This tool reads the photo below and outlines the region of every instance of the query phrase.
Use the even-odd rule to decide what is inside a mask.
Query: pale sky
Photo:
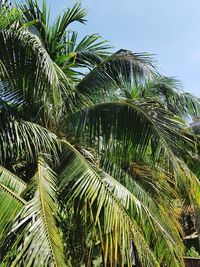
[[[116,50],[124,48],[137,52],[148,52],[154,55],[159,64],[161,72],[168,76],[174,76],[183,82],[184,91],[189,91],[200,98],[200,0],[192,0],[188,1],[184,0],[82,0],[82,5],[87,8],[88,12],[87,19],[88,21],[86,25],[77,24],[71,29],[79,31],[81,35],[99,33],[105,39],[109,40]],[[76,1],[70,0],[47,0],[52,9],[53,17]]]

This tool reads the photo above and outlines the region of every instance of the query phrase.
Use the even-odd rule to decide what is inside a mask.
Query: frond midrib
[[[7,192],[9,194],[19,202],[24,205],[27,205],[27,202],[22,198],[15,193],[7,187],[1,183],[0,182],[0,187],[1,187],[3,191]]]

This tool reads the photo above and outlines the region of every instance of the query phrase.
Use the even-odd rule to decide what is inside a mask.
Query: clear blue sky
[[[191,0],[189,1],[183,0],[102,0],[82,0],[82,5],[88,9],[87,25],[75,25],[73,29],[77,30],[83,35],[87,34],[98,33],[104,38],[111,41],[111,44],[115,46],[116,50],[124,48],[137,52],[148,52],[154,54],[160,66],[161,71],[168,76],[174,76],[182,81],[184,86],[184,90],[190,92],[199,97],[200,97],[200,0]],[[74,2],[73,0],[47,0],[52,9],[52,15],[54,16]]]

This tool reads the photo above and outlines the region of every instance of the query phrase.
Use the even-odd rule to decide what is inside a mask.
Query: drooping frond
[[[185,202],[186,204],[191,203],[195,203],[199,208],[200,206],[200,182],[198,178],[184,162],[179,158],[177,158],[178,165],[177,166],[179,169],[180,181],[179,185],[179,189],[182,194],[181,196],[183,203]],[[186,186],[187,184],[187,188]]]
[[[24,181],[17,176],[6,169],[2,166],[0,164],[0,183],[7,187],[14,192],[19,195],[26,189],[27,185]]]
[[[140,187],[137,183],[132,182],[132,187],[130,191],[115,179],[106,173],[102,172],[103,181],[107,184],[114,195],[120,202],[125,208],[130,215],[134,218],[144,234],[148,246],[152,248],[154,254],[159,262],[167,265],[168,266],[184,266],[182,256],[184,251],[182,241],[179,234],[178,229],[178,223],[174,218],[172,219],[168,217],[171,216],[178,217],[174,213],[158,204],[149,196],[147,192]],[[180,225],[179,228],[180,231]]]
[[[66,91],[70,91],[70,87],[67,79],[64,75],[60,68],[55,65],[44,48],[42,43],[36,35],[24,28],[13,27],[13,29],[0,31],[0,78],[5,82],[9,82],[13,90],[20,92],[21,96],[25,99],[35,118],[41,114],[56,114],[56,113],[60,108],[62,104],[62,97],[63,85]],[[68,98],[69,100],[70,95],[68,93]],[[49,123],[48,119],[45,123]],[[40,114],[37,114],[39,110]]]
[[[171,113],[165,110],[159,102],[151,101],[142,102],[138,101],[120,100],[111,102],[99,104],[75,114],[66,126],[66,134],[70,134],[70,130],[80,141],[79,137],[89,142],[90,145],[97,146],[98,144],[99,149],[110,150],[110,156],[117,159],[115,160],[133,163],[131,162],[144,158],[147,152],[149,155],[149,159],[153,160],[153,164],[159,162],[167,156],[168,160],[173,161],[174,155],[184,157],[183,150],[189,154],[191,151],[195,152],[195,145],[194,138],[184,126],[183,122],[176,117]]]
[[[67,134],[74,134],[80,142],[86,141],[106,157],[112,159],[112,161],[124,167],[128,166],[134,162],[145,163],[152,167],[167,171],[176,187],[180,191],[191,196],[192,188],[191,177],[184,173],[180,164],[186,164],[180,160],[190,161],[192,153],[196,153],[194,136],[184,126],[180,120],[164,109],[156,102],[119,101],[101,104],[77,114],[68,126],[68,130]],[[177,160],[179,156],[180,161]]]
[[[4,117],[0,112],[1,123],[0,128],[0,162],[2,163],[9,159],[15,159],[19,158],[34,162],[36,159],[39,153],[45,153],[54,155],[54,159],[56,160],[58,155],[59,147],[59,141],[57,137],[51,132],[45,128],[37,124],[30,122],[16,119],[12,117],[8,116]]]
[[[71,201],[76,203],[76,207],[84,209],[85,205],[82,203],[88,203],[90,207],[88,211],[90,215],[90,223],[96,226],[99,238],[101,240],[104,257],[104,264],[107,265],[108,263],[116,265],[118,263],[124,266],[124,258],[126,258],[126,264],[131,267],[133,259],[131,255],[132,242],[136,248],[140,261],[146,266],[159,266],[159,265],[155,257],[149,248],[145,240],[142,232],[135,220],[128,212],[113,192],[113,191],[97,172],[91,167],[78,151],[67,142],[63,141],[65,147],[64,158],[65,163],[59,177],[60,183],[59,188],[61,192],[61,198],[63,203],[67,204],[67,202],[71,203]]]
[[[27,105],[24,100],[21,96],[18,91],[13,90],[8,82],[0,82],[0,116],[3,121],[2,116],[18,116],[20,112],[23,117],[25,114],[24,110],[27,106]]]
[[[1,120],[0,129],[0,163],[6,162],[6,160],[19,159],[21,158],[21,160],[25,159],[33,161],[37,158],[38,153],[43,151],[45,153],[53,153],[55,158],[59,148],[59,142],[56,136],[45,128],[37,124],[30,121],[23,120],[23,118],[27,118],[29,117],[26,110],[29,110],[29,107],[25,100],[20,95],[19,91],[15,91],[8,83],[0,82],[0,122]]]
[[[199,116],[200,112],[200,102],[198,98],[188,93],[183,92],[181,83],[177,80],[173,78],[169,77],[158,76],[152,81],[148,81],[141,89],[143,97],[158,97],[169,110],[175,114],[181,117],[194,116]]]
[[[178,192],[175,189],[175,185],[172,180],[170,173],[167,173],[165,168],[161,169],[151,168],[146,162],[146,165],[142,165],[137,163],[133,163],[125,170],[110,160],[105,159],[103,158],[101,165],[101,169],[109,174],[136,196],[140,197],[145,200],[146,194],[155,201],[157,205],[162,205],[163,201],[167,201],[165,206],[168,211],[172,208],[173,211],[173,203],[169,200],[179,198]]]
[[[18,212],[22,209],[25,204],[26,206],[26,201],[19,195],[25,190],[26,186],[26,183],[22,181],[19,177],[10,172],[2,166],[0,166],[0,223],[0,244],[3,239],[10,229],[13,221]]]
[[[8,188],[2,184],[0,182],[0,223],[1,221],[0,228],[0,246],[3,239],[8,232],[11,228],[13,221],[20,210],[22,210],[22,209],[26,202],[15,193],[13,192]]]
[[[143,83],[146,79],[154,77],[156,70],[153,64],[153,61],[149,55],[145,54],[139,54],[133,53],[127,50],[120,50],[115,53],[99,64],[91,71],[85,76],[77,86],[77,98],[85,97],[89,102],[89,100],[94,101],[94,96],[101,96],[101,98],[107,93],[112,92],[112,90],[116,90],[121,87],[128,83]]]
[[[55,266],[66,266],[64,261],[63,246],[60,234],[56,224],[57,212],[55,181],[55,177],[53,172],[45,162],[43,158],[40,157],[38,164],[38,171],[33,178],[33,182],[36,186],[36,191],[32,200],[30,200],[17,217],[12,229],[5,240],[6,244],[2,244],[1,248],[2,252],[2,256],[1,260],[4,264],[8,263],[14,266],[18,266],[22,264],[28,266],[46,266],[50,265]]]

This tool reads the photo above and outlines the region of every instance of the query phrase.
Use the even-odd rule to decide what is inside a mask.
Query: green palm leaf
[[[59,42],[65,32],[66,28],[72,23],[76,21],[82,23],[86,22],[85,17],[87,13],[85,9],[81,7],[81,5],[80,3],[76,3],[71,9],[69,7],[62,17],[58,17],[57,21],[54,25],[57,31],[57,35],[56,37],[58,42]]]
[[[21,211],[26,202],[15,193],[13,192],[8,188],[2,184],[0,182],[0,200],[1,198],[0,205],[0,223],[1,221],[0,230],[0,246],[5,236],[9,231],[11,228],[13,221],[18,213]]]
[[[17,217],[12,229],[5,242],[9,243],[13,250],[14,251],[4,251],[4,255],[8,252],[3,261],[5,264],[9,262],[13,266],[45,266],[49,265],[58,266],[66,266],[64,261],[63,246],[60,234],[56,224],[56,218],[57,214],[56,207],[55,178],[54,173],[40,156],[38,163],[38,171],[33,178],[33,183],[35,183],[37,189],[32,200],[30,200]],[[3,247],[1,247],[1,248],[3,252]]]
[[[107,94],[118,88],[123,87],[128,83],[142,83],[148,78],[153,78],[156,73],[156,70],[153,64],[153,61],[149,55],[144,53],[142,54],[133,53],[127,50],[120,50],[115,53],[99,64],[83,78],[77,86],[77,99],[85,96],[88,100],[94,101],[94,96],[101,96],[101,98]]]
[[[177,224],[177,220],[173,222],[169,216],[177,216],[173,212],[170,214],[168,209],[159,205],[136,183],[132,182],[131,190],[126,189],[124,186],[109,175],[105,173],[102,173],[103,179],[115,196],[125,208],[131,216],[135,219],[142,230],[145,236],[145,240],[149,246],[151,246],[154,253],[158,257],[156,257],[159,263],[164,263],[168,266],[184,266],[182,257],[184,251],[182,241],[179,235],[178,228],[181,229]]]
[[[194,116],[199,116],[200,112],[200,103],[199,99],[188,93],[184,93],[182,90],[182,86],[180,82],[174,78],[158,76],[157,78],[152,81],[147,82],[141,89],[144,98],[145,97],[159,97],[159,98],[169,110],[175,114],[176,114],[181,117]]]
[[[9,28],[12,24],[21,19],[21,15],[17,8],[16,7],[12,7],[10,2],[8,1],[4,2],[6,3],[1,4],[0,9],[0,30],[2,29]]]
[[[194,136],[187,130],[179,119],[164,109],[156,102],[149,102],[125,101],[123,100],[100,104],[76,114],[74,118],[68,126],[77,138],[81,142],[86,141],[91,146],[98,149],[100,153],[103,153],[105,157],[112,159],[112,161],[123,167],[128,166],[134,162],[144,162],[153,168],[157,168],[163,170],[170,174],[172,181],[181,192],[186,192],[191,196],[188,198],[192,199],[191,189],[192,190],[191,184],[192,176],[188,171],[185,163],[181,159],[187,161],[192,160],[191,153],[196,153]],[[186,167],[186,171],[182,170]],[[199,193],[197,189],[197,197]]]
[[[48,153],[54,155],[55,161],[58,157],[59,145],[59,141],[56,136],[45,128],[37,124],[31,122],[20,120],[16,120],[12,118],[5,117],[2,121],[0,128],[0,162],[4,162],[8,159],[24,158],[30,162],[35,162],[35,161],[39,152]]]
[[[132,266],[132,257],[130,253],[131,249],[131,243],[133,242],[135,246],[141,262],[146,266],[160,266],[146,243],[141,230],[133,217],[130,217],[127,211],[109,187],[100,176],[87,162],[76,149],[66,142],[64,142],[65,147],[65,152],[64,156],[65,160],[65,164],[59,177],[60,183],[59,187],[61,191],[61,196],[62,202],[66,204],[69,202],[74,201],[80,205],[83,202],[88,202],[91,207],[88,212],[93,214],[91,215],[92,224],[96,225],[99,237],[102,243],[104,256],[104,264],[107,265],[108,260],[115,265],[121,262],[122,266],[124,266],[124,255],[126,257],[128,266]],[[119,255],[123,255],[121,260]],[[110,257],[113,255],[112,260]]]
[[[0,31],[0,77],[5,81],[9,82],[15,91],[19,91],[29,105],[35,112],[36,115],[39,109],[46,107],[48,107],[49,112],[53,112],[53,109],[58,109],[62,103],[61,88],[64,80],[63,79],[64,76],[61,70],[55,66],[44,48],[42,43],[37,36],[26,29],[15,27],[11,30],[6,30]],[[59,79],[60,75],[62,78],[62,83],[60,83]],[[67,80],[65,77],[65,85],[67,84]],[[2,51],[8,51],[6,53]]]
[[[23,111],[24,106],[26,106],[26,104],[22,97],[18,94],[20,93],[11,89],[9,83],[5,82],[0,82],[0,116],[3,116],[3,112],[6,115],[10,115],[17,116],[22,109]]]
[[[95,34],[90,35],[86,36],[79,42],[78,41],[78,33],[74,32],[70,33],[69,32],[68,37],[66,49],[66,54],[59,56],[58,57],[58,64],[64,64],[64,67],[80,67],[84,68],[86,67],[91,68],[102,62],[105,58],[109,56],[110,53],[108,52],[111,47],[107,43],[107,41],[103,41],[99,35]]]
[[[19,177],[10,172],[2,166],[0,166],[0,200],[1,198],[0,205],[0,235],[1,243],[3,239],[10,229],[12,225],[14,219],[18,212],[22,209],[25,204],[26,206],[26,201],[19,195],[25,190],[26,186],[26,183],[22,181]]]
[[[42,10],[37,1],[33,0],[28,0],[27,2],[20,5],[19,6],[24,16],[25,21],[31,22],[35,21],[34,26],[38,34],[44,43],[45,47],[52,59],[56,60],[56,55],[59,50],[58,48],[66,34],[66,30],[71,23],[76,22],[85,23],[86,9],[82,8],[80,3],[75,3],[73,7],[66,10],[63,15],[58,17],[51,27],[49,24],[50,11],[47,11],[46,4],[43,0]],[[62,49],[62,44],[61,47]]]
[[[81,137],[82,140],[89,141],[90,145],[97,146],[101,149],[110,150],[110,156],[114,157],[115,153],[118,161],[123,160],[126,164],[126,159],[130,163],[145,158],[145,154],[149,153],[150,158],[153,162],[153,164],[163,158],[173,161],[174,155],[182,157],[184,155],[183,151],[191,151],[195,152],[195,140],[193,135],[187,130],[182,121],[171,113],[165,110],[159,102],[151,101],[144,102],[124,100],[115,101],[96,105],[90,108],[74,114],[68,124],[64,125],[68,130],[67,134],[69,133],[69,129],[73,132],[79,141]]]
[[[2,166],[0,164],[0,183],[3,185],[7,187],[14,192],[19,195],[27,188],[27,184],[21,179],[17,176],[6,169]]]

